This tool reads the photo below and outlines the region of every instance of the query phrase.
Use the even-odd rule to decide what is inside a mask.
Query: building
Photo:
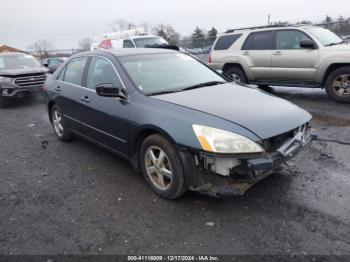
[[[23,52],[23,53],[25,52],[16,48],[5,45],[0,45],[0,53],[15,52]]]

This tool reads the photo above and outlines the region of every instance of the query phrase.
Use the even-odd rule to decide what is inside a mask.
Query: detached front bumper
[[[217,197],[226,197],[236,195],[242,195],[252,186],[261,180],[272,174],[280,165],[296,155],[312,140],[316,139],[317,135],[308,133],[306,125],[300,128],[294,137],[288,140],[280,147],[276,151],[272,153],[259,156],[251,156],[247,155],[243,156],[226,156],[206,153],[204,152],[195,152],[191,150],[182,150],[180,154],[184,164],[187,187],[191,190]],[[224,170],[227,169],[228,173],[223,175],[222,170]],[[233,166],[229,166],[231,162]]]

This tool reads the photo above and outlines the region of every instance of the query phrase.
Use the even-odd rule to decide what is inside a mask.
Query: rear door
[[[82,113],[82,84],[85,68],[87,65],[88,57],[81,57],[79,58],[75,58],[69,61],[65,67],[60,73],[57,81],[55,82],[54,91],[57,94],[55,98],[55,102],[61,110],[63,114],[64,120],[68,126],[79,132],[81,132],[83,129],[81,124],[83,120]]]
[[[301,80],[310,81],[315,80],[316,76],[319,53],[319,49],[306,49],[300,47],[300,41],[305,40],[309,40],[313,41],[310,37],[300,30],[293,29],[283,30],[276,31],[276,49],[273,53],[272,58],[271,78],[277,80]]]
[[[82,92],[82,95],[85,101],[84,104],[83,114],[84,118],[83,122],[85,123],[87,135],[91,138],[107,147],[124,155],[127,155],[129,150],[128,145],[128,141],[129,127],[128,123],[129,101],[111,97],[104,97],[97,95],[95,88],[97,85],[104,84],[110,84],[115,87],[125,88],[115,67],[108,58],[97,56],[92,56],[88,69],[85,87]]]
[[[252,33],[248,36],[242,48],[241,53],[241,57],[245,62],[248,66],[254,80],[267,80],[271,78],[272,54],[274,50],[274,35],[272,31],[261,31]]]

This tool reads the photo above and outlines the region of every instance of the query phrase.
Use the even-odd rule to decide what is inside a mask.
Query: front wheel
[[[342,67],[333,71],[328,77],[326,81],[326,85],[325,86],[328,96],[338,103],[350,103],[350,67]]]
[[[185,182],[183,165],[180,157],[174,146],[165,138],[157,134],[149,136],[145,139],[141,146],[139,158],[141,167],[145,179],[155,193],[166,199],[174,199],[184,194],[187,189]]]

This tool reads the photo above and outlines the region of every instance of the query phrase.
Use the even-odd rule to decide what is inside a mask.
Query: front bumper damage
[[[181,150],[180,154],[184,164],[187,187],[191,190],[217,197],[227,197],[237,195],[242,195],[252,186],[273,173],[279,168],[281,164],[298,154],[306,145],[318,136],[311,133],[307,125],[303,125],[295,132],[294,136],[283,143],[278,149],[273,152],[260,155],[241,155],[231,156],[214,154],[203,152],[197,152],[189,149]]]

